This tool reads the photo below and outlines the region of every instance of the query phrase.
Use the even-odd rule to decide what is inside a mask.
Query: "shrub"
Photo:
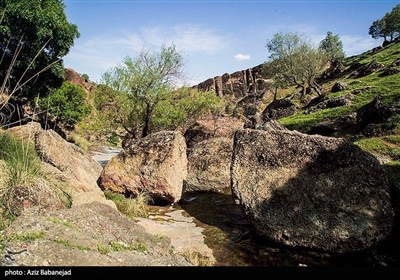
[[[82,87],[78,85],[75,85],[69,82],[64,82],[62,86],[58,89],[54,91],[48,96],[44,98],[39,98],[39,106],[42,111],[47,111],[47,116],[56,121],[68,125],[73,125],[81,120],[90,113],[90,107],[85,101],[86,94]]]

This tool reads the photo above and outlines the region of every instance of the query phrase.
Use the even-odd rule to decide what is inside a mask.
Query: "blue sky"
[[[316,44],[325,37],[327,30],[340,35],[345,51],[348,56],[363,52],[379,45],[382,41],[372,39],[368,34],[368,29],[373,20],[380,18],[400,2],[387,0],[365,1],[314,1],[310,0],[274,1],[262,0],[244,1],[210,0],[196,1],[192,0],[182,1],[141,1],[65,0],[67,17],[70,22],[77,24],[81,35],[64,60],[65,67],[73,68],[81,74],[86,73],[94,81],[99,82],[103,72],[121,62],[126,55],[134,57],[142,48],[158,50],[162,44],[174,43],[184,56],[186,79],[181,82],[190,85],[196,84],[208,78],[255,66],[266,61],[268,57],[266,42],[277,32],[290,32],[295,31],[306,34]]]

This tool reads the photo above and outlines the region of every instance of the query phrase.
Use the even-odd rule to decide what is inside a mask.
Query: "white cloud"
[[[341,36],[340,36],[343,43],[344,50],[347,56],[350,56],[360,54],[373,48],[379,45],[379,41],[375,40],[368,36],[350,35],[343,35]]]
[[[239,61],[243,61],[250,60],[251,58],[251,56],[246,54],[239,53],[235,55],[234,58]]]
[[[190,53],[191,52],[214,52],[222,49],[226,47],[226,43],[228,39],[224,36],[217,34],[217,32],[199,25],[185,24],[181,24],[170,27],[172,28],[158,27],[145,28],[142,33],[144,40],[149,43],[155,46],[159,46],[164,43],[174,43],[179,50]]]
[[[65,66],[68,67],[72,65],[78,72],[85,73],[90,73],[90,78],[95,81],[99,81],[102,73],[121,62],[122,58],[128,55],[133,56],[145,47],[157,49],[163,44],[169,44],[174,43],[179,51],[183,51],[185,54],[198,53],[215,53],[227,47],[229,39],[228,36],[219,34],[214,30],[199,25],[183,24],[169,27],[154,26],[140,29],[139,31],[133,32],[124,31],[119,33],[115,31],[111,34],[105,34],[101,36],[86,39],[82,38],[77,40],[70,52],[65,58]]]

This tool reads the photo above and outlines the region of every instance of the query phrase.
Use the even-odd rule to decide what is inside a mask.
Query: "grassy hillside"
[[[296,103],[300,109],[294,115],[280,119],[279,122],[290,129],[294,129],[307,133],[317,124],[323,121],[334,120],[345,115],[357,112],[369,103],[373,101],[376,96],[380,95],[384,104],[400,107],[400,73],[386,76],[382,75],[382,71],[378,71],[360,78],[355,78],[351,76],[355,69],[375,61],[384,65],[385,67],[400,59],[400,41],[398,41],[378,50],[371,50],[359,55],[347,58],[345,62],[346,69],[335,79],[324,81],[322,85],[328,97],[332,98],[350,94],[354,98],[350,105],[326,109],[308,114],[304,113],[306,109],[301,107],[298,102]],[[386,126],[392,128],[383,135],[375,135],[372,137],[367,136],[362,133],[355,135],[338,135],[352,138],[354,143],[361,147],[361,148],[374,154],[383,162],[386,169],[393,182],[400,187],[400,113],[390,119]],[[337,80],[345,83],[349,86],[346,90],[334,93],[330,92],[333,85]]]
[[[400,59],[400,42],[396,42],[382,49],[378,52],[369,51],[357,56],[348,58],[345,63],[346,69],[338,79],[323,82],[322,85],[328,97],[336,97],[345,95],[361,89],[366,89],[362,92],[354,95],[354,99],[351,105],[327,109],[308,114],[304,114],[305,109],[300,109],[296,114],[279,120],[279,122],[289,128],[301,131],[307,133],[314,126],[318,123],[325,120],[332,120],[339,117],[356,111],[370,102],[378,95],[383,96],[383,102],[388,104],[398,102],[400,97],[400,74],[385,76],[381,76],[380,72],[375,73],[359,78],[351,78],[349,77],[352,72],[352,68],[357,64],[366,65],[374,60],[387,66],[394,62],[396,59]],[[330,93],[333,84],[338,81],[344,82],[348,85],[348,89],[340,92]]]

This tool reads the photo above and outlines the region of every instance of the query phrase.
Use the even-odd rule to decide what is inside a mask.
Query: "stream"
[[[160,236],[166,236],[170,238],[172,244],[178,252],[183,253],[190,251],[197,252],[215,262],[215,266],[333,266],[347,266],[351,265],[362,266],[376,266],[399,265],[397,253],[399,247],[397,242],[393,243],[387,242],[377,248],[357,253],[339,254],[334,254],[284,246],[258,236],[239,206],[235,204],[229,193],[184,193],[180,203],[173,205],[161,206],[149,205],[149,218],[138,218],[137,222],[144,227],[150,233]],[[108,147],[104,147],[92,153],[92,157],[103,166],[114,156],[122,150]]]

